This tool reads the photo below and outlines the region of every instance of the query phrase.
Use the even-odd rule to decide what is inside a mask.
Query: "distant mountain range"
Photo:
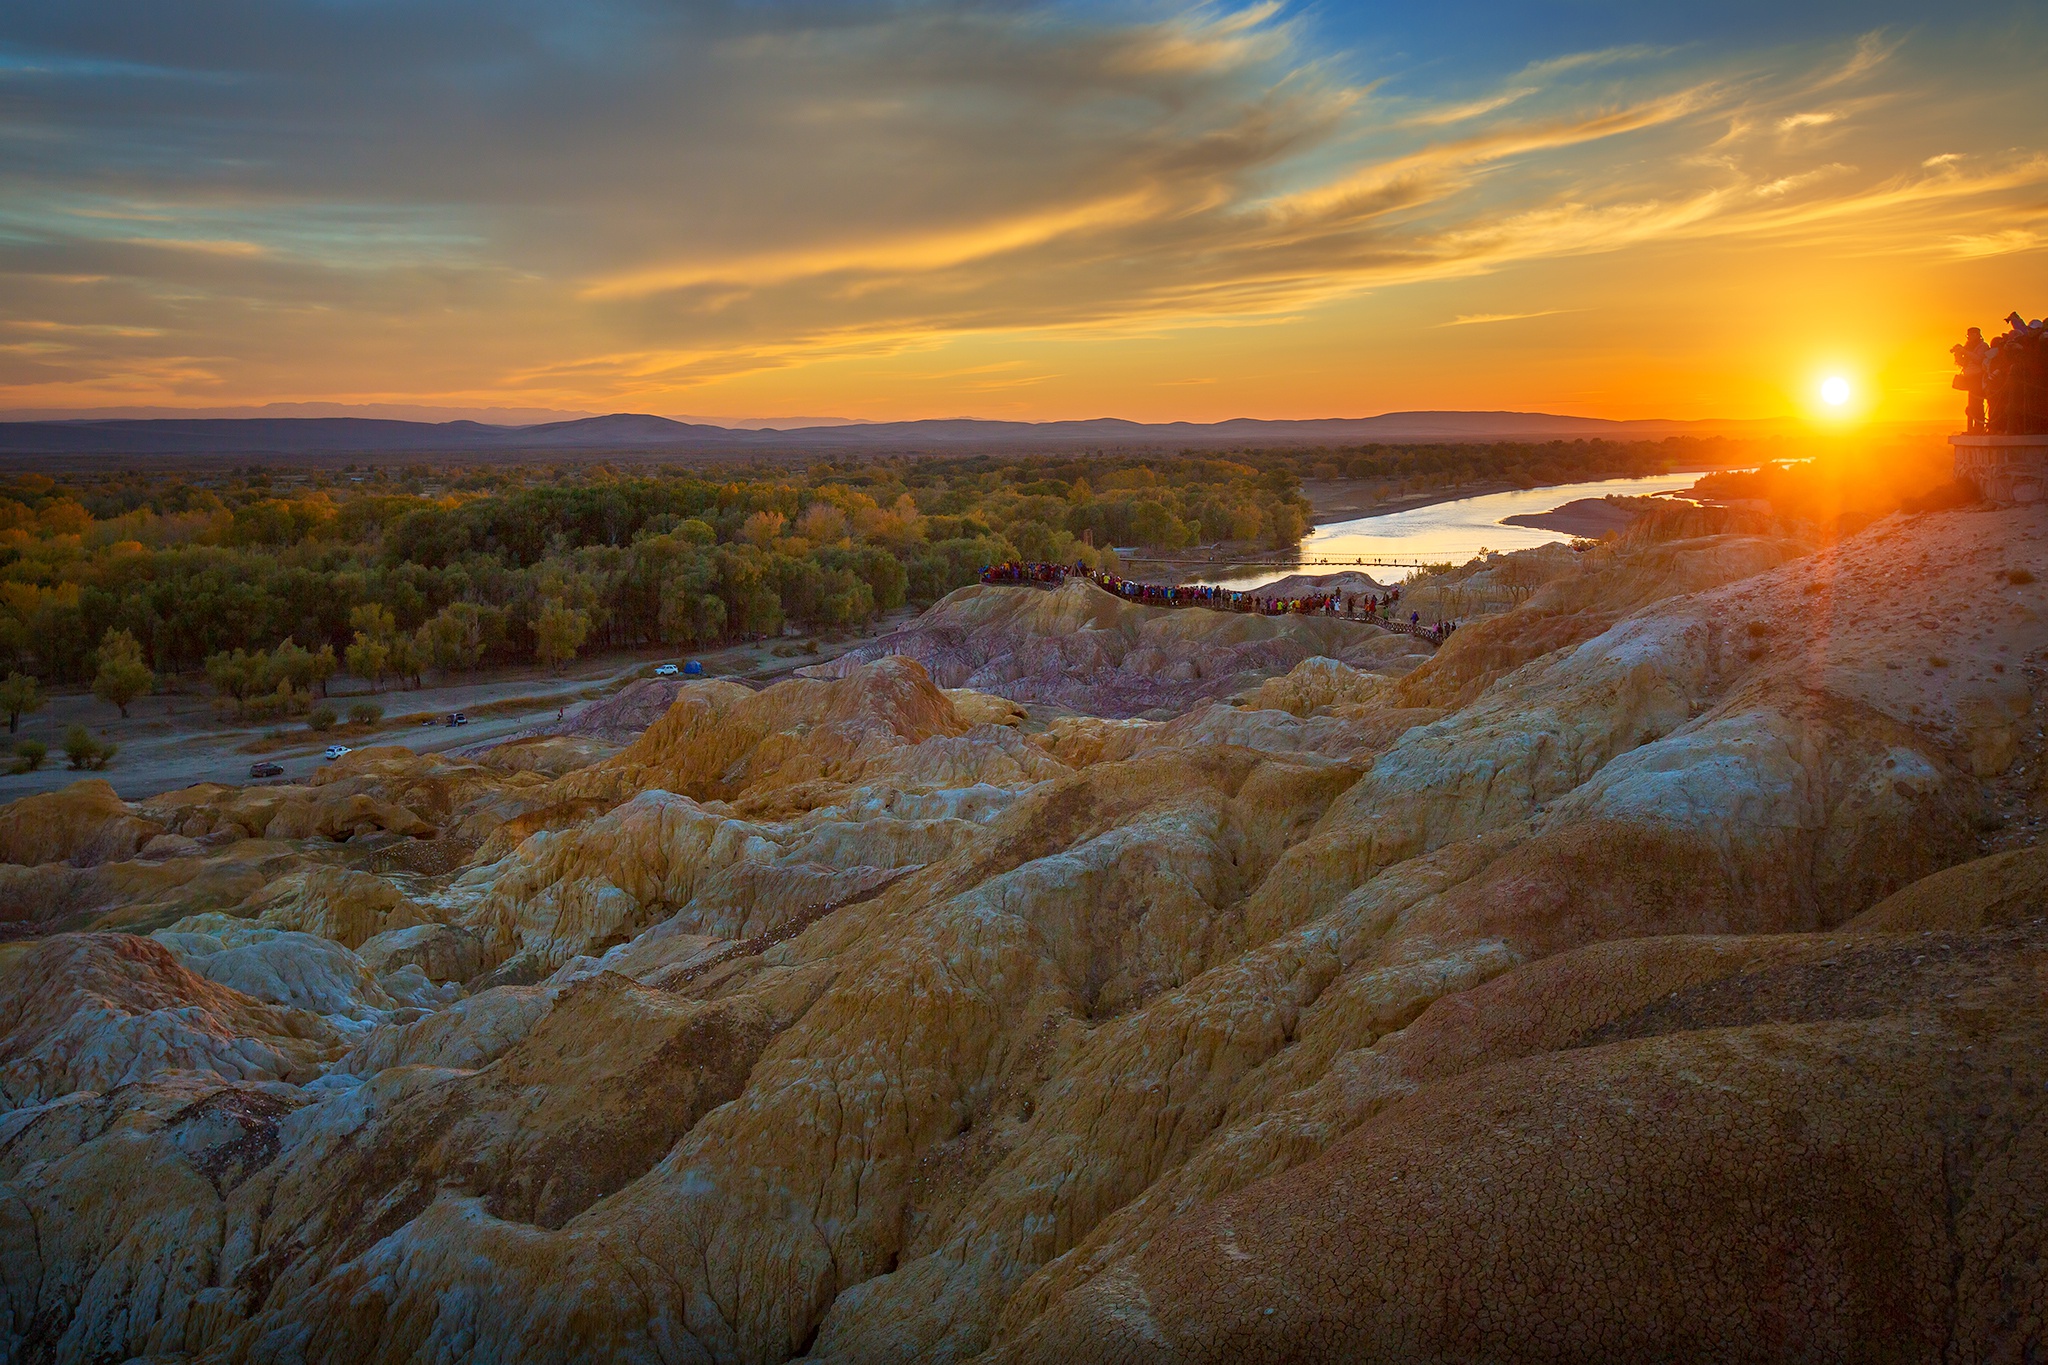
[[[1213,423],[1143,423],[1113,418],[1043,423],[954,419],[777,428],[732,427],[640,414],[616,414],[526,425],[496,425],[467,420],[428,422],[358,417],[153,418],[0,422],[0,454],[228,454],[243,455],[570,452],[651,452],[757,454],[806,451],[931,451],[988,448],[1298,445],[1340,445],[1395,440],[1480,441],[1547,438],[1652,438],[1676,435],[1745,434],[1775,428],[1780,423],[1601,419],[1538,413],[1433,411],[1392,413],[1357,419],[1280,420],[1236,419]]]

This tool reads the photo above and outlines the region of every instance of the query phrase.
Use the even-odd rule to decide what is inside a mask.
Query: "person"
[[[1987,430],[1985,403],[1986,360],[1992,348],[1983,338],[1980,328],[1967,328],[1966,342],[1950,348],[1961,373],[1953,381],[1955,387],[1966,392],[1966,430],[1971,433],[1981,433]]]

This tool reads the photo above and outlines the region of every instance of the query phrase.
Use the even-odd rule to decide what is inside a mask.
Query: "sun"
[[[1848,401],[1851,391],[1849,382],[1841,376],[1831,376],[1822,381],[1820,388],[1820,396],[1825,403],[1832,407],[1840,407]]]

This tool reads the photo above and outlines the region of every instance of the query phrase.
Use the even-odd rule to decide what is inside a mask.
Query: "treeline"
[[[659,644],[698,646],[783,630],[856,627],[905,602],[926,603],[976,579],[982,565],[1020,557],[1103,562],[1114,544],[1181,545],[1200,539],[1244,539],[1291,547],[1308,523],[1292,474],[1223,461],[1163,458],[1146,461],[904,461],[710,479],[685,471],[627,478],[603,466],[573,471],[409,471],[404,478],[247,472],[203,482],[125,475],[66,484],[35,474],[0,484],[0,675],[17,669],[51,683],[92,679],[109,632],[126,632],[158,674],[203,672],[238,702],[275,689],[301,699],[337,666],[364,677],[402,681],[514,662],[562,663],[582,650]]]
[[[582,651],[663,644],[692,647],[783,630],[857,627],[904,603],[927,604],[1005,558],[1109,564],[1116,546],[1171,548],[1217,543],[1290,550],[1310,526],[1301,478],[1342,476],[1422,484],[1571,482],[1733,462],[1724,442],[1677,440],[1628,443],[1591,441],[1204,453],[886,458],[797,469],[568,466],[247,467],[176,472],[154,464],[59,479],[31,473],[0,480],[0,677],[16,670],[49,683],[93,680],[109,632],[125,632],[155,674],[205,673],[238,701],[280,689],[301,700],[317,685],[309,666],[396,681],[512,663],[560,664]]]
[[[1300,478],[1346,478],[1372,480],[1409,487],[1500,481],[1524,488],[1616,478],[1646,477],[1669,472],[1713,469],[1757,460],[1762,452],[1757,441],[1716,436],[1669,438],[1655,441],[1565,440],[1534,442],[1379,444],[1337,450],[1308,448],[1275,456]]]

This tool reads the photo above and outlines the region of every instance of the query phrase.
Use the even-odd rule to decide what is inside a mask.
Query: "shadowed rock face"
[[[1094,592],[975,589],[923,623],[988,642],[1099,635],[1098,706],[1043,726],[981,682],[891,655],[763,689],[692,680],[631,743],[476,761],[362,750],[303,788],[196,788],[129,805],[91,786],[59,794],[61,838],[43,839],[27,802],[0,810],[21,861],[0,865],[0,897],[18,937],[0,957],[0,1356],[38,1360],[176,1358],[198,1361],[837,1360],[2025,1359],[2047,1351],[2048,853],[2028,841],[2046,811],[2039,702],[2048,592],[2002,571],[2048,551],[2048,528],[2018,511],[1891,520],[1830,551],[1737,536],[1572,555],[1523,608],[1466,630],[1413,672],[1285,633],[1218,641],[1201,612],[1143,612]],[[1188,691],[1171,721],[1127,718],[1148,658],[1185,646],[1190,660],[1230,651],[1234,707]]]
[[[1241,1360],[2020,1358],[2042,1340],[2048,1103],[2038,976],[2048,962],[2048,932],[2040,923],[1981,937],[1797,944],[1792,961],[1765,961],[1672,994],[1531,1055],[1443,1078],[1403,1048],[1392,1059],[1416,1090],[1308,1164],[1209,1205],[1170,1226],[1140,1254],[1111,1263],[995,1354],[994,1360],[1154,1361]],[[1551,972],[1550,988],[1590,984]]]

